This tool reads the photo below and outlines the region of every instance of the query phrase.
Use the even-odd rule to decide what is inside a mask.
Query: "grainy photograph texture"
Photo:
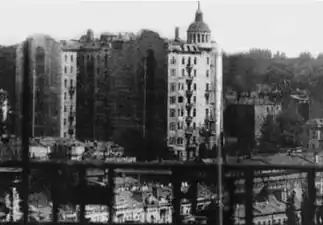
[[[192,224],[229,225],[323,225],[323,43],[323,32],[318,28],[323,19],[323,3],[318,1],[298,2],[270,2],[266,0],[215,1],[154,1],[36,0],[14,1],[2,0],[0,6],[0,221],[4,224]]]

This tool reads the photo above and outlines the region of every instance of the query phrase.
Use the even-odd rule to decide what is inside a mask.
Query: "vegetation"
[[[302,117],[294,111],[290,110],[284,110],[275,118],[272,116],[267,116],[262,126],[261,131],[261,136],[259,142],[260,146],[259,147],[260,151],[268,153],[277,153],[279,148],[292,148],[297,147],[301,145],[301,137],[303,130],[303,124],[304,122]]]

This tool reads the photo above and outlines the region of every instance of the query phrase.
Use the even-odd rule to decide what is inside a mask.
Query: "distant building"
[[[307,146],[309,151],[321,152],[323,149],[323,118],[321,119],[312,119],[307,122],[305,126],[305,131],[307,134],[308,139],[308,143]]]

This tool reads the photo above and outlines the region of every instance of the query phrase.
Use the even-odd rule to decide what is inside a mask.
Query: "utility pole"
[[[223,208],[222,197],[223,193],[222,188],[222,168],[223,164],[222,153],[222,128],[223,108],[222,110],[223,103],[222,105],[223,97],[223,72],[222,65],[223,67],[222,57],[222,53],[221,49],[218,45],[217,47],[216,56],[216,65],[215,84],[215,88],[214,92],[215,96],[215,110],[216,108],[215,115],[216,119],[215,124],[216,146],[217,154],[217,175],[218,183],[217,181],[218,187],[218,194],[217,192],[218,200],[218,223],[219,225],[223,225]]]

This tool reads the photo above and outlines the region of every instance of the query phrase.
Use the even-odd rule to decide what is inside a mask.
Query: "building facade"
[[[65,132],[61,122],[63,118],[62,112],[64,108],[62,100],[64,96],[64,81],[63,77],[64,68],[62,60],[62,51],[61,44],[52,38],[46,35],[34,35],[26,40],[29,45],[29,62],[30,80],[31,87],[29,95],[31,106],[30,118],[32,137],[48,136],[59,137]],[[17,135],[21,136],[22,102],[23,104],[22,93],[23,89],[24,61],[25,60],[23,48],[24,44],[20,44],[17,49],[16,74],[16,108],[15,112],[16,118],[16,126],[18,130]]]
[[[200,138],[199,133],[199,129],[207,125],[208,121],[214,121],[215,110],[214,106],[215,70],[215,45],[211,40],[211,31],[208,26],[203,20],[203,14],[199,6],[195,16],[195,21],[189,27],[187,31],[187,41],[182,41],[178,36],[178,29],[175,30],[175,40],[169,43],[168,54],[168,102],[167,106],[168,110],[167,119],[167,136],[168,144],[174,151],[175,155],[184,160],[193,156],[196,152],[190,152],[190,156],[187,155],[187,149],[189,144],[197,144]]]
[[[60,129],[60,137],[67,137],[75,139],[76,129],[76,95],[77,89],[76,91],[77,65],[77,52],[73,46],[66,45],[62,45],[62,52],[61,57],[62,65],[61,88],[62,92],[61,97],[61,104],[62,106],[60,110],[60,125],[62,129]]]

